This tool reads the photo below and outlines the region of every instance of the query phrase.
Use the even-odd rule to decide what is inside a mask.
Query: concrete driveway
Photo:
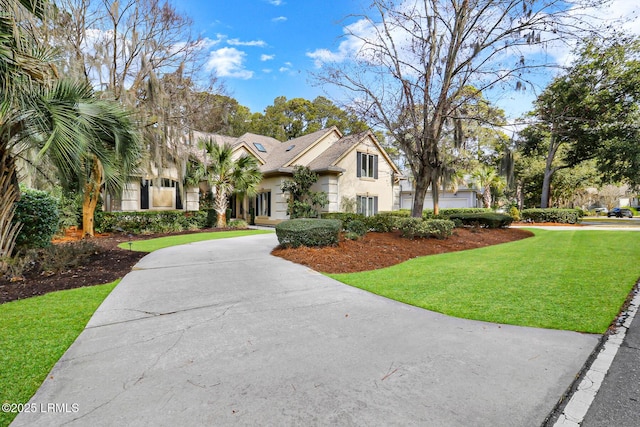
[[[539,426],[572,381],[599,340],[597,335],[499,325],[453,318],[399,303],[350,287],[305,268],[268,254],[278,244],[274,234],[204,242],[164,249],[146,256],[101,305],[82,334],[62,357],[31,401],[39,411],[19,414],[13,426],[238,425],[326,425]]]

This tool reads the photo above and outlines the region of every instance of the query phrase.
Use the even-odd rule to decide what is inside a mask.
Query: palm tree
[[[35,35],[27,30],[30,26],[20,26],[20,20],[31,15],[42,20],[47,4],[46,0],[0,0],[0,195],[0,258],[11,256],[18,226],[12,223],[15,210],[14,206],[20,195],[15,161],[17,156],[28,150],[37,150],[39,159],[48,158],[57,166],[63,183],[80,182],[79,178],[84,178],[84,183],[91,182],[100,184],[81,188],[93,196],[97,196],[97,189],[104,185],[117,186],[132,167],[132,158],[137,157],[137,139],[127,115],[115,104],[96,99],[88,84],[60,80],[52,60],[51,52],[43,47]]]
[[[483,190],[483,204],[485,208],[491,208],[492,200],[491,189],[503,190],[506,185],[505,179],[498,174],[495,168],[485,165],[480,165],[471,175],[472,181]]]
[[[204,166],[202,175],[206,178],[214,194],[214,209],[217,215],[216,228],[226,228],[226,212],[228,205],[228,197],[233,194],[245,194],[252,195],[263,177],[259,170],[257,160],[250,156],[241,156],[234,160],[232,147],[228,144],[220,145],[211,140],[199,142],[204,147],[207,157],[207,162]]]

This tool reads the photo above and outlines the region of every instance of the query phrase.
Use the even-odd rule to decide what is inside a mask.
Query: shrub
[[[472,226],[480,226],[488,228],[504,228],[509,226],[514,219],[509,215],[502,214],[491,212],[483,212],[479,213],[454,214],[450,216],[450,220],[459,220],[463,225]]]
[[[420,218],[411,218],[404,218],[398,222],[398,227],[401,232],[402,237],[413,239],[417,237],[420,238],[430,238],[445,239],[452,235],[454,227],[453,221],[440,219],[432,219],[424,220]]]
[[[369,229],[365,223],[364,221],[358,220],[352,220],[347,224],[345,225],[344,230],[348,233],[352,233],[356,234],[360,237],[365,235]]]
[[[509,209],[509,214],[513,219],[514,221],[519,222],[521,218],[520,213],[520,212],[517,207],[513,206]]]
[[[357,233],[353,232],[348,232],[344,234],[344,238],[347,240],[359,240],[362,236]]]
[[[365,222],[370,230],[378,232],[388,232],[392,231],[397,228],[397,222],[403,218],[409,217],[410,216],[403,213],[395,214],[400,211],[394,212],[384,212],[377,214],[373,216],[367,217]]]
[[[480,213],[492,212],[492,210],[488,208],[444,208],[439,210],[439,215],[435,216],[433,213],[433,209],[425,209],[422,214],[423,219],[445,219],[457,214],[461,214]]]
[[[95,230],[99,233],[115,231],[122,231],[135,234],[144,233],[157,233],[175,231],[189,230],[205,228],[207,220],[207,211],[186,212],[182,211],[146,211],[144,212],[104,212],[96,220]]]
[[[317,246],[325,246],[336,245],[339,241],[339,234],[342,229],[342,222],[334,219],[301,219],[294,219],[282,222],[276,226],[276,232],[280,245],[284,247],[293,247],[306,246],[310,247]]]
[[[38,261],[40,265],[40,270],[44,272],[58,272],[81,266],[90,256],[105,251],[101,247],[90,241],[83,240],[75,242],[52,245],[40,251],[38,255]]]
[[[59,214],[58,211],[58,201],[47,193],[42,191],[27,189],[23,189],[20,200],[16,203],[16,209],[13,221],[14,223],[19,222],[23,224],[22,228],[16,238],[16,246],[20,248],[32,248],[45,247],[51,244],[51,240],[58,229]]]
[[[228,227],[231,228],[242,229],[246,229],[248,228],[248,224],[244,220],[240,219],[233,219],[228,222]]]
[[[524,209],[521,213],[521,220],[529,222],[542,222],[561,223],[572,224],[579,223],[582,217],[581,212],[575,209],[552,209],[554,208],[542,209],[537,208],[535,209]]]

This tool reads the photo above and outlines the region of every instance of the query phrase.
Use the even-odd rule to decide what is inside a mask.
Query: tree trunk
[[[15,212],[15,204],[19,198],[19,190],[16,173],[14,160],[9,153],[8,149],[2,149],[0,152],[0,273],[4,273],[7,267],[6,258],[11,257],[17,236],[22,226],[21,224],[12,222]]]
[[[489,185],[488,185],[484,187],[483,199],[483,203],[485,208],[491,208],[492,197],[491,193],[491,189]]]
[[[439,187],[438,182],[440,177],[439,176],[437,169],[434,168],[432,171],[431,181],[431,185],[433,204],[433,216],[439,215]]]
[[[545,166],[543,183],[541,191],[541,208],[549,208],[550,191],[550,187],[552,178],[557,169],[553,167],[553,162],[558,149],[559,145],[556,141],[555,134],[553,130],[554,125],[551,132],[549,148]]]
[[[430,183],[430,179],[427,174],[423,174],[416,178],[415,185],[414,198],[411,215],[412,217],[421,218],[424,207],[424,202]]]
[[[226,193],[217,187],[214,202],[214,208],[217,214],[217,219],[216,228],[227,228],[226,216],[227,204],[227,200]]]
[[[95,211],[100,196],[100,192],[102,185],[103,175],[103,171],[101,163],[98,158],[94,156],[93,160],[92,171],[88,182],[85,182],[83,200],[83,219],[82,223],[83,235],[85,238],[90,237],[94,237],[94,219]]]

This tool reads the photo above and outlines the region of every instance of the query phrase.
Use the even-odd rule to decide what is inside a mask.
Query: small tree
[[[503,190],[506,185],[505,179],[501,177],[493,167],[485,165],[481,165],[472,173],[471,177],[477,186],[483,190],[483,204],[484,208],[490,208],[492,204],[492,197],[491,190],[495,189],[499,191]]]
[[[296,165],[294,168],[292,179],[285,181],[282,185],[281,189],[285,192],[289,192],[288,209],[288,213],[291,219],[298,218],[314,218],[319,216],[319,210],[328,204],[328,199],[326,193],[322,192],[315,192],[310,190],[311,186],[319,179],[318,175],[305,166]]]
[[[210,163],[205,165],[201,173],[195,171],[191,172],[194,177],[201,176],[206,178],[214,193],[214,209],[217,215],[216,228],[226,228],[226,212],[228,205],[228,197],[235,193],[253,194],[256,187],[262,179],[262,175],[258,168],[257,160],[253,157],[247,156],[242,156],[234,160],[232,147],[228,144],[218,145],[211,140],[203,142],[207,157]]]

